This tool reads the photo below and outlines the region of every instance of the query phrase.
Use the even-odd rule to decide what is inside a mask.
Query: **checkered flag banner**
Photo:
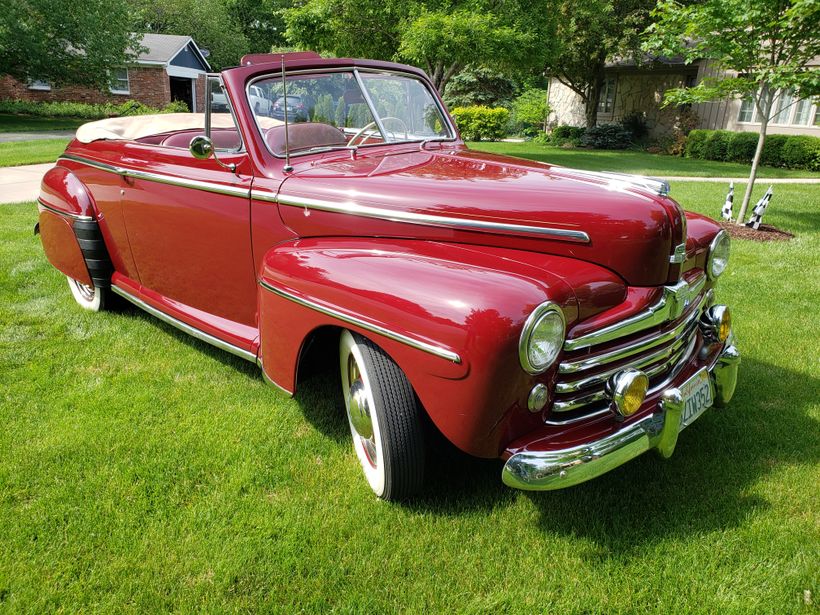
[[[727,221],[731,221],[732,219],[733,198],[734,190],[734,185],[731,181],[729,188],[726,198],[725,202],[722,209],[722,218]]]
[[[754,207],[751,217],[745,226],[758,230],[762,221],[763,216],[768,205],[772,197],[772,186],[769,187],[767,191]]]

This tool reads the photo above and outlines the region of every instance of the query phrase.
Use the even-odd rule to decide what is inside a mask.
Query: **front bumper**
[[[611,434],[597,440],[569,448],[545,451],[525,451],[513,454],[507,461],[502,472],[503,482],[510,487],[527,490],[555,490],[578,484],[597,477],[623,464],[650,449],[655,449],[664,459],[671,456],[677,442],[684,402],[680,389],[673,387],[663,391],[657,411]],[[714,390],[715,405],[720,407],[728,403],[735,391],[740,355],[734,344],[728,343],[709,370]]]

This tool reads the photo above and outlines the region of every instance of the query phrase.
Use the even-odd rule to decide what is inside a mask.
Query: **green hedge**
[[[758,133],[734,132],[719,130],[692,130],[687,137],[685,156],[689,158],[724,161],[739,162],[750,164],[757,146]],[[791,135],[767,135],[761,159],[762,165],[814,171],[820,171],[820,138],[811,136]]]
[[[451,113],[462,136],[465,140],[478,141],[486,140],[495,141],[504,137],[509,117],[509,111],[504,108],[492,108],[484,106],[455,107]]]
[[[110,117],[179,112],[189,112],[186,104],[180,101],[173,102],[160,109],[149,106],[134,100],[129,100],[119,104],[108,103],[96,104],[62,101],[64,102],[34,102],[18,100],[0,100],[0,113],[27,115],[46,117],[76,118],[93,120]]]
[[[630,146],[632,139],[632,133],[620,124],[609,123],[599,125],[586,129],[581,141],[581,145],[598,149],[625,149]]]

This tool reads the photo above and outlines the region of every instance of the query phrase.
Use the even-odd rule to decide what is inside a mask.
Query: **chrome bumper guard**
[[[684,403],[681,391],[673,387],[664,391],[657,411],[635,423],[596,441],[567,449],[516,453],[507,460],[502,473],[503,482],[510,487],[526,490],[555,490],[575,485],[597,477],[625,463],[650,449],[654,449],[664,458],[669,458],[674,451],[677,442]],[[720,407],[728,403],[735,390],[740,355],[734,344],[728,343],[709,370],[714,390],[714,405]]]

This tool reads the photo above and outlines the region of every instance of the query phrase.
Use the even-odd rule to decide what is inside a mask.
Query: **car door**
[[[256,288],[251,248],[249,191],[252,181],[252,168],[232,116],[229,112],[209,132],[219,159],[200,160],[193,157],[186,145],[199,131],[186,131],[172,135],[157,145],[130,143],[125,158],[129,167],[142,172],[124,179],[122,206],[135,263],[144,293],[154,293],[174,309],[223,330],[234,331],[241,337],[251,334],[250,328],[256,327]]]

